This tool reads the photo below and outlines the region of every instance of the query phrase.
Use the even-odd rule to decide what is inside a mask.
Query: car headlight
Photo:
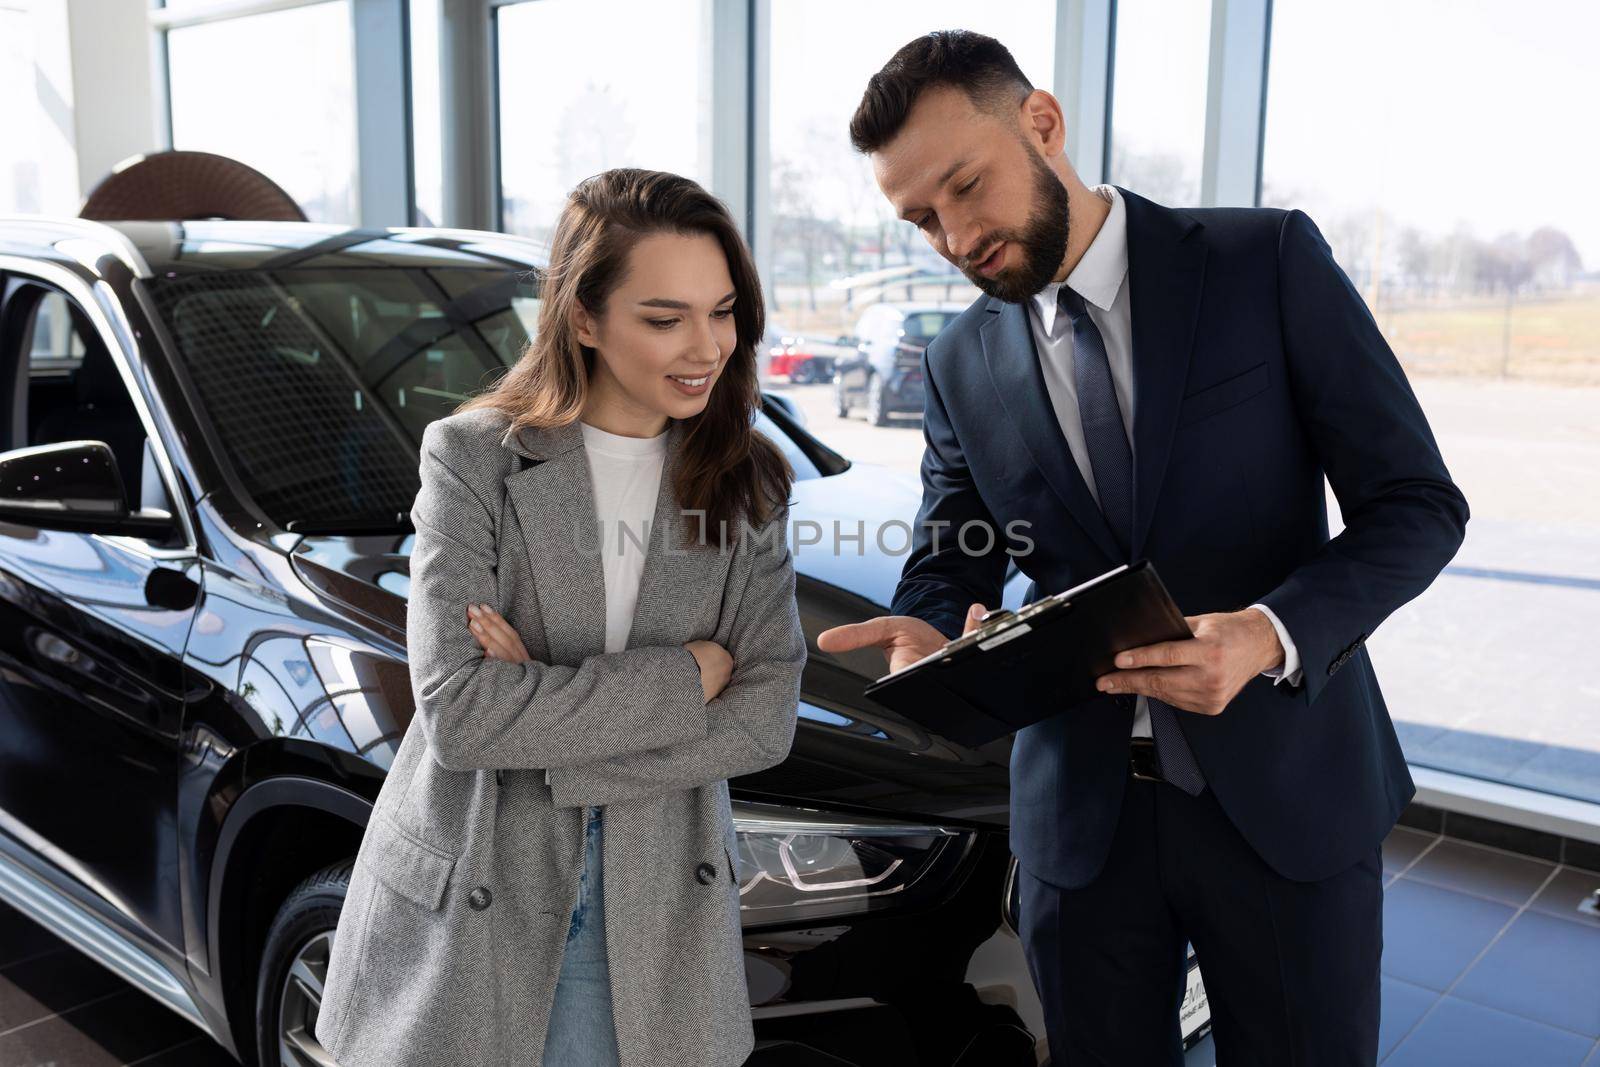
[[[957,870],[972,841],[972,832],[948,827],[778,805],[742,802],[732,804],[738,836],[741,914],[746,927],[865,913],[927,899]]]

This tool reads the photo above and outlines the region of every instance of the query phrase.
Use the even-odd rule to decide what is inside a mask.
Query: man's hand
[[[514,663],[527,661],[531,659],[516,632],[505,619],[487,604],[468,605],[469,628],[483,649],[487,658],[499,659]]]
[[[878,646],[887,657],[891,674],[937,651],[947,642],[943,634],[926,621],[910,616],[880,616],[858,623],[833,627],[818,635],[817,644],[820,650],[832,653],[846,652],[870,646]],[[970,632],[978,626],[978,620],[986,611],[982,604],[970,605],[962,633]]]
[[[1243,687],[1261,672],[1282,665],[1285,653],[1270,620],[1260,610],[1250,610],[1185,617],[1196,638],[1143,646],[1118,654],[1114,663],[1121,668],[1101,677],[1096,684],[1101,692],[1144,694],[1179,709],[1210,715],[1220,714]]]
[[[694,640],[684,645],[694,656],[698,664],[706,704],[720,695],[730,680],[733,664],[731,654],[721,645],[709,640]]]

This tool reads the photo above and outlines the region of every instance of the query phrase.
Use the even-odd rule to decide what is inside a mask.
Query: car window
[[[15,423],[8,447],[15,448],[87,439],[103,441],[112,451],[132,507],[139,507],[146,431],[115,361],[82,309],[61,291],[40,285],[16,305],[27,318],[19,332],[26,362],[25,397],[20,398],[22,417]]]
[[[278,524],[291,529],[355,529],[392,523],[409,510],[418,489],[418,446],[425,426],[492,384],[525,350],[537,309],[533,277],[525,271],[398,266],[389,268],[295,268],[267,271],[229,271],[151,279],[145,285],[175,347],[174,361],[187,375],[226,458],[255,504]]]
[[[35,306],[28,332],[28,356],[31,373],[70,373],[80,366],[86,351],[85,335],[72,320],[71,307],[65,295],[52,290],[44,293]]]
[[[951,311],[923,311],[909,314],[904,321],[903,336],[918,343],[925,343],[933,338],[960,313]]]

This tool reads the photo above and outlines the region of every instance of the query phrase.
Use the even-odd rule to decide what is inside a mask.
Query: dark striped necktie
[[[1116,396],[1103,337],[1087,312],[1083,297],[1064,284],[1058,293],[1058,308],[1067,316],[1072,328],[1074,373],[1079,411],[1100,508],[1125,558],[1130,555],[1133,520],[1133,455]],[[1156,699],[1147,698],[1152,734],[1163,778],[1193,796],[1204,789],[1204,778],[1177,721],[1178,711]]]

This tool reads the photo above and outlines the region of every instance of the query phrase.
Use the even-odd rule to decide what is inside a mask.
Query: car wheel
[[[809,384],[815,380],[815,369],[811,360],[805,360],[796,364],[790,376],[791,383],[796,385]]]
[[[842,419],[849,417],[850,407],[847,397],[843,374],[836,372],[833,381],[834,386],[835,406],[837,416]]]
[[[890,420],[885,407],[885,401],[882,376],[874,374],[869,382],[867,400],[867,412],[869,421],[875,426],[887,426]]]
[[[300,883],[281,905],[268,933],[258,974],[256,1020],[258,1063],[266,1067],[324,1067],[334,1061],[314,1035],[337,921],[347,893],[354,860],[348,860],[320,870]]]

